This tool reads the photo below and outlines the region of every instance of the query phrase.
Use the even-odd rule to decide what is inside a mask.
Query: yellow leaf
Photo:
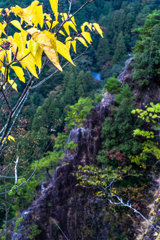
[[[76,31],[77,33],[77,30],[73,22],[72,21],[68,21],[70,27]]]
[[[15,33],[13,39],[10,35],[10,37],[8,37],[8,39],[12,46],[11,48],[14,53],[16,52],[17,46],[18,48],[17,58],[20,62],[20,63],[25,70],[27,66],[28,71],[29,70],[37,79],[38,77],[35,67],[35,61],[34,57],[30,53],[28,49],[26,49],[27,32],[23,30],[21,33]]]
[[[20,22],[16,20],[12,20],[10,23],[20,30],[22,29]]]
[[[36,65],[38,66],[39,70],[39,72],[42,66],[42,55],[43,51],[40,47],[39,44],[32,39],[30,39],[27,44],[28,44],[28,49],[31,53],[33,56],[35,60]]]
[[[71,46],[71,41],[68,41],[67,40],[66,45],[68,48],[69,50]]]
[[[82,32],[82,36],[87,40],[89,44],[92,42],[91,36],[89,32]]]
[[[8,82],[11,84],[12,88],[16,90],[17,92],[17,84],[13,81],[15,80],[9,80],[8,78]]]
[[[25,58],[19,62],[21,63],[21,64],[24,68],[24,70],[27,66],[27,68],[31,73],[32,74],[33,74],[37,79],[38,77],[35,67],[36,63],[34,58],[30,52],[26,49],[23,56],[25,56]]]
[[[8,17],[9,15],[11,11],[12,10],[10,10],[7,8],[5,8],[5,10],[7,14]]]
[[[0,51],[0,70],[1,70],[3,63],[2,63],[4,59],[5,53],[4,49],[3,51]]]
[[[53,21],[52,24],[52,29],[60,22],[57,21]],[[49,21],[46,21],[48,27],[50,30],[51,24]]]
[[[76,40],[75,40],[71,42],[75,53],[76,53]]]
[[[94,26],[97,31],[101,36],[103,39],[103,32],[100,27],[99,24],[95,23],[93,23]]]
[[[56,21],[58,20],[59,13],[57,12],[55,13],[54,14]]]
[[[69,24],[68,22],[65,22],[63,26],[67,34],[70,35]]]
[[[19,80],[25,83],[24,73],[22,68],[17,66],[11,66],[11,67],[14,71],[17,76],[18,76]]]
[[[5,23],[1,24],[3,23],[0,23],[0,38],[3,32],[6,36],[6,34],[4,30],[7,24]]]
[[[76,31],[77,33],[77,30],[75,26],[72,21],[68,21],[66,22],[65,22],[63,26],[67,34],[70,35],[70,32],[69,27],[70,27]]]
[[[81,27],[82,32],[85,32],[85,26],[89,26],[88,27],[92,32],[92,24],[88,23],[89,22],[84,22],[82,26]]]
[[[60,30],[59,33],[60,33],[65,36],[66,36],[62,30]]]
[[[12,54],[11,47],[10,49],[6,51],[7,55],[7,60],[9,64],[11,61]]]
[[[17,5],[15,6],[17,7],[11,7],[11,11],[15,13],[14,14],[19,16],[21,19],[21,20],[26,22],[30,25],[32,25],[32,23],[28,16],[27,16],[25,12],[22,8]]]
[[[42,29],[43,27],[43,11],[42,4],[41,6],[37,6],[37,7],[33,9],[33,14],[32,12],[33,16],[31,20],[32,22],[36,27],[38,24],[39,24]]]
[[[58,11],[58,0],[50,0],[50,2],[51,8],[54,13],[57,13]]]
[[[57,52],[60,54],[75,66],[75,65],[72,60],[70,54],[69,49],[66,45],[61,42],[57,40],[56,42],[57,46]]]
[[[12,140],[15,141],[14,136],[13,138],[10,134],[8,137],[9,142],[10,141]]]
[[[50,16],[50,14],[44,13],[43,16],[46,17],[46,20],[51,21],[52,19]]]
[[[76,24],[74,16],[71,18],[71,19],[75,26],[76,26]],[[73,15],[71,14],[68,16],[71,17]]]
[[[62,17],[62,21],[65,21],[67,18],[68,14],[66,13],[60,13],[60,14]]]
[[[37,33],[41,31],[36,28],[29,28],[31,29],[27,30],[28,33],[32,35],[33,33]]]
[[[43,50],[48,57],[55,66],[61,71],[62,71],[62,69],[59,63],[59,62],[56,46],[56,39],[53,33],[48,32],[45,30],[39,33],[34,33],[32,36],[34,40],[35,41],[36,41]]]
[[[71,36],[70,36],[66,38],[65,41],[66,42],[73,39],[72,38]]]
[[[85,40],[81,37],[75,37],[75,40],[79,40],[84,46],[88,47],[88,46]]]

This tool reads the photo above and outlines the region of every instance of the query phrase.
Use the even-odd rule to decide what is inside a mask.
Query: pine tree
[[[130,13],[128,13],[126,19],[125,29],[125,33],[130,33],[131,31],[131,29],[135,20],[135,16]]]
[[[110,54],[110,49],[108,39],[104,38],[100,40],[98,46],[96,54],[97,64],[98,65],[101,70],[103,66],[110,58],[109,52]]]
[[[87,92],[87,86],[85,76],[84,71],[80,71],[80,72],[77,77],[76,84],[77,93],[78,99],[77,99],[78,101],[79,97],[85,97],[85,93]],[[79,94],[82,93],[82,95]],[[81,84],[81,88],[80,86]]]
[[[80,85],[79,86],[77,92],[78,100],[80,97],[84,98],[85,96],[85,92],[82,84]]]
[[[87,91],[89,92],[93,90],[95,86],[94,79],[92,74],[91,71],[87,71],[85,74],[85,78],[87,85]]]
[[[73,92],[68,88],[66,88],[66,90],[64,94],[64,97],[65,105],[69,105],[67,104],[72,105],[75,103],[74,92]]]
[[[116,48],[115,49],[113,59],[112,58],[112,63],[111,63],[112,65],[116,63],[118,63],[118,62],[126,53],[126,47],[122,31],[121,31],[119,35],[118,36],[116,44]]]

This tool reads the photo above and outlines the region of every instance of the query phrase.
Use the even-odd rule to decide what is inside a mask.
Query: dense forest
[[[8,141],[0,157],[0,220],[0,240],[33,239],[68,239],[72,240],[87,239],[131,240],[136,239],[159,239],[160,235],[159,200],[159,190],[156,184],[159,184],[160,134],[159,120],[160,116],[159,94],[160,60],[160,0],[95,0],[84,7],[75,17],[78,30],[84,22],[98,23],[103,33],[103,39],[96,31],[92,33],[92,43],[87,49],[82,43],[77,43],[77,55],[81,56],[74,61],[76,66],[69,64],[60,72],[54,74],[56,68],[50,60],[40,77],[42,83],[34,86],[12,130],[13,141]],[[57,205],[57,215],[49,215],[48,211],[56,209],[48,198],[47,209],[43,222],[36,215],[30,219],[25,218],[24,211],[29,212],[35,202],[44,197],[43,187],[53,183],[65,193],[67,186],[71,186],[66,194],[58,193],[56,197],[64,201],[54,200]],[[10,107],[15,105],[25,88],[25,83],[16,80],[18,92],[9,88]],[[4,125],[9,114],[4,98],[0,94],[0,128]],[[31,4],[31,0],[25,0],[21,2],[17,0],[9,1],[0,2],[0,8],[8,8],[18,5],[24,8]],[[73,0],[71,12],[72,14],[86,2],[85,0]],[[68,12],[68,0],[59,0],[59,9],[63,12]],[[16,186],[14,174],[17,155],[20,162],[18,166],[18,181]],[[56,185],[56,179],[67,175],[67,180]],[[67,228],[63,221],[63,215],[65,219],[71,219]],[[60,207],[67,213],[58,217]],[[43,0],[43,5],[49,9],[49,1]],[[53,73],[52,79],[47,80],[47,76]],[[70,57],[75,58],[76,54],[72,52]],[[46,61],[46,56],[42,56],[42,60]],[[78,162],[72,163],[74,158]],[[1,13],[1,22],[4,17]],[[85,140],[83,145],[80,139]],[[86,146],[90,150],[84,150]],[[57,172],[64,168],[63,172]],[[26,72],[24,77],[28,78]]]

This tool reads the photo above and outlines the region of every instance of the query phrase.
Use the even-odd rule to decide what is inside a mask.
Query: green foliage
[[[158,160],[160,159],[160,150],[158,146],[152,141],[148,141],[150,140],[146,141],[142,144],[142,151],[139,155],[131,156],[130,155],[131,162],[136,164],[140,167],[146,169],[147,165],[146,161],[150,159],[152,155],[153,156],[156,157],[157,161]],[[153,159],[152,164],[154,161]]]
[[[19,223],[23,222],[25,220],[21,217],[17,219],[15,223],[15,225],[14,232],[18,232]]]
[[[36,239],[34,238],[40,234],[42,230],[40,230],[38,229],[38,225],[34,224],[36,225],[30,226],[30,228],[29,228],[32,233],[28,236],[30,240],[31,239],[32,240],[32,239]]]
[[[99,153],[98,158],[99,161],[113,166],[117,166],[118,162],[110,159],[106,158],[106,153],[114,149],[124,154],[125,160],[123,163],[125,165],[131,164],[130,163],[129,157],[131,153],[133,155],[139,153],[141,149],[141,144],[138,140],[138,137],[133,138],[133,130],[134,130],[142,125],[142,120],[138,119],[134,119],[134,117],[131,113],[132,109],[134,108],[134,104],[131,100],[133,100],[133,98],[130,99],[130,101],[128,100],[127,95],[122,95],[123,89],[119,97],[117,97],[120,106],[112,109],[112,114],[111,116],[106,118],[102,129],[102,138],[104,139],[103,144],[103,150]],[[130,90],[130,95],[133,94]]]
[[[73,142],[75,141],[70,141],[72,142],[68,142],[65,146],[66,149],[71,149],[72,150],[76,149],[78,145]]]
[[[9,196],[16,198],[12,207],[13,211],[18,211],[18,210],[20,206],[20,209],[28,206],[28,205],[34,198],[37,193],[36,190],[37,185],[43,182],[44,182],[48,181],[51,177],[56,168],[60,163],[60,158],[61,160],[64,156],[64,155],[62,151],[55,151],[51,152],[47,152],[44,157],[39,160],[40,161],[35,161],[26,169],[26,173],[27,173],[26,177],[18,179],[17,185],[12,186],[12,190],[9,194]],[[30,180],[31,181],[28,181],[27,177],[32,176],[30,175],[33,174],[34,172],[34,174]],[[22,187],[16,187],[19,186],[22,185]]]
[[[117,78],[113,77],[111,79],[110,77],[105,85],[106,89],[109,93],[115,94],[119,92],[120,92],[121,86],[121,82],[119,82]]]
[[[121,61],[122,55],[123,57],[126,53],[126,49],[125,40],[123,34],[123,32],[121,31],[118,36],[117,40],[116,41],[114,55],[111,63],[113,67],[113,64],[115,64],[119,62],[120,59]]]
[[[155,10],[152,14],[149,14],[144,26],[136,30],[140,33],[140,36],[139,36],[141,40],[137,41],[135,47],[133,48],[134,52],[134,67],[133,80],[138,80],[140,86],[149,84],[150,79],[152,79],[157,82],[158,81],[157,77],[160,71],[159,67],[160,61],[159,49],[160,33],[160,11]]]
[[[142,152],[138,155],[134,156],[130,156],[131,161],[144,168],[144,170],[147,166],[148,165],[143,162],[146,162],[152,156],[158,160],[160,159],[160,153],[159,144],[155,142],[155,129],[156,131],[158,130],[159,132],[159,121],[158,121],[160,117],[159,115],[160,111],[160,105],[159,103],[155,104],[154,105],[151,101],[150,106],[145,106],[145,110],[141,109],[138,109],[132,110],[132,114],[138,114],[138,117],[150,124],[150,130],[148,131],[139,129],[135,129],[133,135],[133,136],[137,136],[137,135],[141,136],[146,139],[147,139],[142,145]],[[154,163],[154,158],[152,162]],[[152,140],[147,140],[150,139]]]
[[[122,104],[121,103],[123,99],[128,99],[128,101],[134,100],[133,94],[134,94],[133,90],[132,92],[128,84],[126,84],[121,88],[120,89],[119,94],[115,95],[115,100],[118,104]]]
[[[68,123],[68,129],[71,130],[74,126],[79,127],[83,126],[83,122],[84,122],[87,116],[90,112],[90,111],[93,107],[93,100],[89,98],[84,98],[86,99],[80,98],[78,102],[74,105],[69,108],[72,110],[68,111],[68,115],[65,119]]]
[[[138,117],[144,120],[149,123],[151,122],[151,123],[155,124],[157,123],[159,118],[160,118],[160,105],[159,103],[155,104],[154,105],[151,101],[149,108],[148,106],[145,106],[145,110],[140,109],[136,109],[131,112],[134,114],[138,113]]]
[[[69,136],[69,135],[58,133],[58,136],[54,146],[54,148],[58,150],[62,149],[66,142]]]

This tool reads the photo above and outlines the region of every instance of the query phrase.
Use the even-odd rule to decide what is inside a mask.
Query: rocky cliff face
[[[85,123],[85,128],[74,128],[70,133],[68,141],[73,141],[79,145],[73,154],[73,152],[66,152],[66,157],[64,160],[65,164],[57,168],[52,177],[52,181],[40,185],[41,193],[39,197],[32,202],[31,206],[22,213],[22,217],[24,218],[24,222],[20,226],[17,233],[13,233],[12,240],[16,240],[21,239],[25,240],[29,239],[29,235],[32,235],[33,230],[31,226],[36,226],[42,232],[34,238],[38,240],[63,239],[77,240],[80,239],[96,239],[98,240],[107,238],[107,230],[103,221],[104,215],[102,211],[102,204],[95,199],[92,194],[92,189],[84,189],[81,187],[76,186],[77,182],[76,178],[71,174],[77,170],[79,165],[83,165],[95,163],[96,159],[95,158],[98,152],[101,148],[102,139],[101,138],[101,134],[102,124],[107,116],[109,115],[112,99],[110,96],[104,98],[104,101],[97,105],[97,107],[92,109]],[[95,209],[99,208],[98,214],[95,213]]]
[[[105,215],[104,206],[106,207],[107,205],[95,198],[92,193],[93,189],[77,186],[77,180],[72,174],[77,170],[79,165],[92,164],[96,162],[96,155],[102,147],[102,141],[101,136],[102,124],[107,116],[110,114],[110,104],[114,104],[114,97],[106,93],[101,103],[91,110],[91,114],[87,118],[84,128],[74,128],[70,133],[68,141],[73,141],[79,145],[74,152],[67,151],[63,165],[58,167],[54,173],[50,182],[41,184],[39,188],[41,192],[32,203],[30,207],[24,211],[23,210],[22,216],[24,220],[20,225],[17,233],[12,234],[12,240],[28,240],[30,235],[35,235],[33,239],[40,240],[50,240],[52,239],[57,240],[61,239],[80,240],[84,239],[88,240],[92,239],[103,240],[109,239],[108,232],[109,223],[107,226],[104,219]],[[131,65],[133,58],[127,60],[125,68],[118,78],[123,84],[132,81],[131,75],[133,68]],[[147,103],[153,95],[151,89],[148,89],[147,98]],[[134,91],[137,98],[138,91],[144,92],[143,90]],[[36,230],[38,234],[40,229],[40,234],[36,235]]]

